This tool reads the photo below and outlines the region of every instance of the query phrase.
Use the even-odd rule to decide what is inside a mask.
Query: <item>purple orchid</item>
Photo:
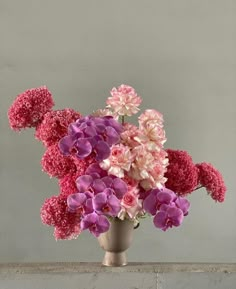
[[[89,192],[84,192],[86,193],[77,193],[69,195],[67,199],[68,210],[73,213],[75,212],[80,214],[83,215],[92,213],[94,211],[93,207],[92,198],[93,195]]]
[[[90,155],[93,151],[95,154],[95,158],[97,161],[101,161],[109,157],[110,153],[110,147],[113,145],[118,143],[120,139],[120,134],[122,131],[122,125],[112,117],[99,117],[88,116],[78,119],[77,121],[69,125],[68,130],[68,135],[62,138],[59,142],[59,147],[61,151],[64,155],[68,155],[73,154],[79,158],[79,159],[83,159]]]
[[[176,199],[176,194],[172,191],[164,187],[160,189],[157,188],[152,190],[151,190],[149,194],[145,199],[143,205],[144,210],[154,216],[163,204],[169,204]]]
[[[117,216],[121,208],[120,202],[117,198],[113,193],[111,189],[107,189],[102,193],[100,193],[96,195],[93,199],[93,206],[95,210],[98,214],[102,214],[111,216],[113,217]]]
[[[173,226],[178,226],[182,223],[184,216],[183,211],[177,207],[176,207],[174,203],[170,204],[172,205],[163,205],[160,207],[160,211],[156,214],[153,220],[154,224],[157,228],[159,228],[164,231],[165,231]]]
[[[176,206],[183,211],[184,216],[187,216],[188,215],[188,211],[190,206],[190,202],[186,199],[182,197],[178,197],[175,201]]]
[[[84,230],[89,229],[90,232],[96,237],[98,237],[100,234],[105,232],[109,230],[110,224],[108,220],[105,216],[96,214],[97,213],[93,213],[86,215],[82,220],[80,224],[81,229]]]

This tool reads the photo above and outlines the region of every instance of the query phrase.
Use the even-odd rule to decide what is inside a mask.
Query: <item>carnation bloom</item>
[[[182,196],[190,193],[195,190],[198,184],[198,169],[193,162],[191,156],[185,151],[168,149],[166,151],[168,154],[169,163],[167,167],[167,171],[164,176],[167,178],[165,185],[168,188],[174,191],[177,195]]]
[[[49,174],[49,176],[54,177],[61,178],[68,174],[73,173],[75,173],[76,169],[76,167],[71,157],[66,157],[61,153],[57,144],[56,144],[47,148],[47,149],[43,156],[41,161],[42,167],[45,172]]]
[[[54,104],[50,91],[44,86],[42,87],[30,89],[18,95],[13,103],[9,109],[8,114],[10,125],[13,130],[20,130],[24,128],[31,127],[35,127],[42,121],[44,114],[51,110]]]
[[[112,108],[117,115],[126,116],[124,115],[130,116],[137,113],[139,110],[139,106],[142,100],[141,99],[137,94],[134,89],[130,86],[122,84],[122,85],[117,88],[113,88],[110,93],[111,93],[111,97],[108,98],[107,101],[108,108]]]
[[[46,199],[41,209],[41,219],[44,224],[55,227],[54,235],[56,239],[67,239],[76,238],[80,233],[80,229],[79,225],[80,219],[80,215],[76,213],[72,213],[67,210],[67,202],[65,197],[61,196],[52,196],[50,199]]]
[[[209,163],[203,162],[204,163],[197,164],[196,167],[198,168],[199,172],[199,181],[201,186],[205,187],[207,191],[214,200],[219,202],[223,202],[225,198],[226,188],[223,178],[220,172],[213,166]]]
[[[95,111],[92,114],[92,116],[98,117],[111,116],[116,120],[118,120],[119,116],[115,113],[112,111],[108,109],[99,109]]]
[[[67,134],[67,132],[69,124],[75,121],[81,117],[81,115],[77,112],[72,109],[62,109],[64,110],[60,110],[50,111],[45,114],[41,123],[37,126],[35,135],[36,139],[42,141],[45,146],[49,146],[56,143],[63,137]]]
[[[112,145],[110,156],[101,162],[100,163],[100,167],[103,169],[108,171],[108,174],[110,174],[121,178],[124,177],[124,171],[128,172],[130,169],[131,164],[133,160],[133,157],[129,147],[122,144]]]
[[[136,139],[137,137],[137,136],[141,134],[141,133],[137,126],[134,125],[129,123],[125,123],[123,126],[124,129],[122,133],[121,134],[121,142],[125,145],[127,145],[132,148],[140,144],[139,143]]]
[[[150,124],[155,124],[161,127],[163,126],[163,115],[159,112],[153,109],[147,109],[149,110],[145,110],[139,117],[139,125],[141,129],[146,129],[149,125]]]

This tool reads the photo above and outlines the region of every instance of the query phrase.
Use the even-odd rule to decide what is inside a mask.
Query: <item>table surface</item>
[[[34,274],[39,273],[43,274],[60,273],[75,273],[79,272],[84,273],[114,272],[134,272],[157,273],[184,272],[195,273],[205,272],[212,273],[216,272],[227,273],[236,273],[236,263],[226,263],[228,264],[220,263],[134,263],[130,262],[127,266],[121,267],[107,267],[103,266],[99,263],[90,263],[84,262],[80,263],[72,262],[57,262],[55,263],[0,263],[0,274],[12,273],[15,274]]]

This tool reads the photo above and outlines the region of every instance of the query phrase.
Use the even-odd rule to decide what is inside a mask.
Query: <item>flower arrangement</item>
[[[163,117],[161,113],[153,109],[145,110],[138,118],[138,126],[127,122],[126,118],[139,112],[139,106],[142,100],[133,88],[127,85],[122,85],[111,90],[111,96],[107,99],[105,108],[96,111],[86,116],[72,109],[53,110],[54,103],[51,93],[45,86],[28,90],[18,95],[8,111],[9,122],[12,129],[18,131],[27,128],[35,128],[35,138],[43,143],[46,149],[41,162],[43,170],[50,176],[59,179],[59,194],[46,199],[41,209],[41,219],[44,224],[54,227],[54,235],[56,239],[69,239],[76,238],[83,230],[88,230],[96,237],[109,230],[111,218],[130,219],[137,225],[147,214],[152,216],[155,227],[165,231],[172,227],[178,227],[183,221],[184,217],[188,215],[190,204],[186,196],[203,186],[214,201],[224,202],[226,189],[222,176],[218,170],[208,163],[194,164],[190,155],[185,151],[169,149],[163,149],[166,138],[163,123]]]

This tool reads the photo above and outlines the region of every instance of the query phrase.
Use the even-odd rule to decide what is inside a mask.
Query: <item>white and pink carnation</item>
[[[122,144],[112,145],[110,156],[106,159],[99,163],[100,167],[108,172],[108,174],[113,175],[117,177],[122,178],[124,177],[124,173],[129,171],[132,163],[133,161],[133,156],[131,152],[129,147]]]
[[[113,109],[116,114],[123,116],[130,116],[137,113],[140,109],[138,108],[142,101],[141,97],[138,96],[134,89],[130,86],[122,84],[122,85],[117,88],[113,88],[110,93],[111,93],[111,97],[108,98],[106,104],[107,102],[108,108],[109,108]]]
[[[131,148],[136,146],[139,145],[138,138],[138,137],[141,133],[138,127],[130,123],[125,123],[123,126],[123,132],[121,134],[121,139],[122,143],[131,147]]]
[[[117,115],[114,111],[107,109],[99,109],[95,111],[92,114],[93,116],[98,117],[111,116],[115,119],[118,120],[119,117],[118,114]]]
[[[156,123],[160,125],[158,126],[163,126],[163,115],[159,112],[153,109],[148,109],[144,111],[145,112],[141,114],[138,119],[139,119],[139,124],[140,128],[146,127],[148,122]]]

